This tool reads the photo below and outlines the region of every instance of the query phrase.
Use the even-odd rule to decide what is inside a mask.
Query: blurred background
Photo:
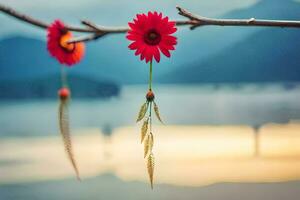
[[[162,127],[157,120],[153,130],[155,137],[154,153],[156,160],[154,192],[150,190],[143,154],[143,147],[140,143],[140,125],[135,123],[139,108],[145,100],[148,77],[148,65],[140,61],[127,47],[129,43],[123,34],[105,37],[87,44],[86,56],[80,64],[68,70],[73,99],[70,106],[70,114],[75,153],[83,181],[78,182],[65,154],[58,129],[57,117],[58,101],[56,96],[60,83],[60,65],[50,57],[46,49],[46,32],[0,13],[0,200],[43,200],[64,199],[68,200],[121,199],[147,199],[260,200],[296,200],[300,198],[300,58],[300,30],[284,28],[226,27],[201,27],[192,31],[185,27],[180,27],[177,33],[178,44],[170,59],[163,58],[160,64],[154,64],[154,90],[162,117],[166,124]],[[79,25],[80,19],[88,19],[100,25],[124,26],[138,14],[149,10],[162,12],[172,19],[183,19],[174,7],[178,5],[202,16],[222,18],[254,18],[300,20],[300,0],[213,0],[207,1],[187,0],[151,1],[125,0],[121,1],[99,0],[54,0],[50,1],[38,0],[0,0],[0,3],[14,8],[19,11],[49,22],[57,18],[63,19],[66,23]]]

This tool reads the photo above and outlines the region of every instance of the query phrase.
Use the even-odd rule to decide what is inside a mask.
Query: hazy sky
[[[161,7],[163,8],[167,6],[172,7],[175,5],[185,5],[191,8],[195,8],[199,9],[204,12],[209,12],[213,15],[218,15],[231,10],[243,7],[248,6],[254,3],[259,0],[203,0],[187,0],[183,1],[179,0],[157,1],[146,1],[148,2],[137,0],[118,0],[114,1],[110,0],[50,0],[28,0],[24,1],[16,0],[0,0],[0,4],[1,3],[12,6],[25,11],[39,12],[52,10],[52,9],[80,11],[82,9],[93,7],[97,7],[101,10],[101,6],[115,6],[121,8],[117,5],[127,5],[126,7],[122,7],[122,10],[126,10],[130,7],[142,9],[145,8],[155,8],[159,9]]]

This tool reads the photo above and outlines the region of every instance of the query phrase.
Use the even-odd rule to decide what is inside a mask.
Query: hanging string
[[[149,72],[149,91],[152,91],[152,77],[153,69],[152,60],[150,61]],[[148,102],[150,103],[149,116],[149,127],[151,133],[152,131],[152,115],[151,117],[152,113],[152,101]]]
[[[63,66],[61,66],[61,83],[62,87],[68,87],[67,79],[67,75],[65,69],[65,67]]]
[[[152,88],[152,61],[150,61],[150,67],[149,71],[150,69],[149,74],[149,89],[151,92]]]

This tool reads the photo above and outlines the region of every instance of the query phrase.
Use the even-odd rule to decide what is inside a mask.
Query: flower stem
[[[66,72],[63,65],[62,67],[61,65],[61,82],[63,87],[68,87],[67,81],[67,77]]]
[[[149,90],[152,90],[152,61],[150,61],[150,66],[149,79]]]

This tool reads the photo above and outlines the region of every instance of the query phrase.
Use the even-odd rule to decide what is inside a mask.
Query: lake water
[[[291,89],[286,90],[281,84],[267,84],[261,85],[247,84],[238,86],[228,85],[222,85],[217,87],[213,85],[194,85],[190,86],[168,85],[154,85],[156,97],[156,101],[160,108],[161,114],[166,124],[171,125],[223,125],[244,124],[254,126],[259,126],[269,122],[283,123],[300,119],[300,85],[296,85]],[[101,129],[108,133],[115,127],[120,127],[130,125],[134,125],[138,110],[145,100],[145,94],[147,90],[147,85],[142,85],[138,86],[127,86],[123,88],[119,97],[109,99],[77,100],[72,100],[70,107],[70,112],[72,127],[76,129],[78,128],[93,127]],[[39,136],[47,134],[56,134],[57,130],[57,101],[20,101],[0,102],[0,136]]]
[[[292,120],[300,120],[300,86],[298,85],[292,89],[286,90],[281,84],[268,84],[262,85],[248,84],[240,86],[224,85],[218,88],[212,85],[195,85],[189,86],[167,85],[158,85],[154,86],[156,97],[156,101],[160,108],[161,114],[166,124],[189,125],[207,125],[244,124],[254,126],[259,126],[264,124],[273,122],[278,123],[286,123]],[[97,127],[101,129],[108,129],[135,124],[137,113],[140,107],[145,100],[144,97],[147,90],[147,86],[141,85],[139,86],[127,86],[123,88],[119,97],[108,99],[79,100],[73,99],[70,106],[71,123],[73,128],[93,127]],[[0,102],[0,135],[4,136],[21,136],[55,134],[57,131],[57,101],[20,101]]]
[[[147,199],[179,200],[183,199],[194,200],[198,199],[209,200],[298,200],[300,196],[300,85],[289,86],[278,84],[248,85],[154,85],[156,100],[163,118],[167,125],[160,126],[156,119],[153,131],[155,139],[154,152],[156,164],[155,169],[155,184],[153,192],[150,188],[143,158],[143,147],[140,143],[139,132],[140,125],[135,122],[140,105],[145,101],[146,85],[124,87],[119,97],[108,99],[72,100],[70,107],[70,114],[75,155],[83,182],[77,182],[72,169],[65,155],[57,125],[57,101],[0,101],[0,200],[92,200]],[[252,127],[260,127],[259,131],[255,131]]]

